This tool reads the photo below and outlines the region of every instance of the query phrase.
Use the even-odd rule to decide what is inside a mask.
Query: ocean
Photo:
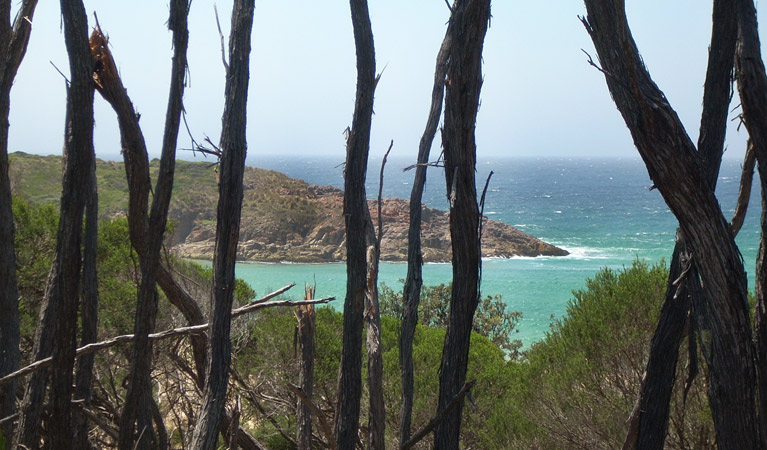
[[[619,269],[629,266],[637,259],[653,263],[670,259],[677,222],[652,184],[641,159],[504,159],[480,160],[477,165],[477,183],[479,192],[490,171],[494,172],[487,192],[485,215],[513,226],[569,251],[571,255],[564,257],[489,259],[483,261],[482,294],[488,295],[500,294],[510,310],[522,312],[516,335],[525,347],[543,338],[554,320],[563,317],[574,290],[584,288],[586,279],[605,267]],[[291,283],[298,284],[289,297],[299,299],[303,294],[302,284],[317,282],[317,297],[336,296],[335,307],[342,308],[345,291],[345,265],[341,263],[327,264],[292,264],[238,263],[237,276],[248,282],[259,295]],[[249,165],[279,171],[314,184],[343,187],[343,157],[260,157],[254,154],[248,161]],[[753,274],[759,239],[759,193],[756,184],[752,194],[749,214],[737,240],[749,274]],[[726,159],[721,168],[717,194],[728,221],[733,213],[739,186],[741,162]],[[403,168],[413,162],[395,159],[386,163],[383,196],[409,198],[414,171],[403,172]],[[430,168],[424,198],[426,204],[432,208],[447,209],[443,171],[437,168]],[[406,270],[406,263],[381,263],[379,280],[396,290],[401,289]],[[443,263],[424,265],[424,282],[428,285],[450,282],[452,266]],[[371,161],[368,175],[367,191],[370,198],[377,196],[380,161]],[[753,281],[750,277],[749,286],[753,290]]]

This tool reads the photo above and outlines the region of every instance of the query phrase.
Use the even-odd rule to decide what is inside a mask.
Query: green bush
[[[543,341],[533,346],[520,366],[522,373],[519,395],[508,400],[508,406],[521,420],[516,428],[513,447],[554,449],[575,448],[620,448],[626,435],[628,419],[639,390],[649,351],[649,345],[665,295],[668,271],[662,264],[652,266],[636,260],[633,265],[620,271],[604,269],[586,282],[586,288],[574,292],[565,317],[553,325],[552,330]],[[689,448],[684,436],[696,436],[695,448],[714,448],[703,381],[699,376],[686,405],[682,405],[681,392],[683,382],[677,383],[671,411],[671,420],[667,448]],[[682,349],[677,380],[684,379],[687,353]]]

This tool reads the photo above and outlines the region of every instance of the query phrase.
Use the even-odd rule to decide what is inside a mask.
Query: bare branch
[[[425,427],[415,434],[406,442],[400,445],[401,450],[406,450],[411,448],[436,428],[452,410],[460,404],[464,397],[473,387],[476,382],[476,379],[464,384],[464,385],[444,410],[436,417],[431,420]]]
[[[229,66],[226,60],[226,56],[225,41],[222,31],[216,5],[215,2],[213,6],[215,15],[216,23],[220,40],[221,51],[222,57],[222,62],[227,74],[229,71]]]
[[[383,234],[382,217],[382,196],[384,176],[384,171],[387,161],[387,159],[393,147],[393,138],[390,143],[389,147],[383,158],[380,170],[379,181],[379,186],[377,202],[378,214],[377,223],[378,227],[378,231],[376,241],[376,248],[380,256],[380,251]]]
[[[335,300],[335,296],[316,300],[295,301],[289,300],[268,302],[264,301],[286,292],[289,287],[285,287],[247,305],[232,311],[231,316],[234,318],[264,308],[278,306],[295,306],[311,304],[323,304]],[[116,336],[108,340],[87,345],[77,349],[76,357],[94,353],[101,350],[132,341],[136,338],[134,334]],[[204,334],[208,327],[208,323],[168,330],[148,335],[149,340],[158,340],[186,334]],[[21,369],[0,378],[0,386],[13,380],[51,365],[52,358],[48,357],[37,361]]]

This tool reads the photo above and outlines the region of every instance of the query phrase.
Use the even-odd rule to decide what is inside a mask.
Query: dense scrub
[[[605,269],[587,281],[585,289],[574,292],[565,317],[553,324],[547,337],[520,355],[513,337],[519,314],[511,311],[500,297],[486,297],[480,302],[470,353],[468,380],[476,380],[463,415],[462,442],[465,448],[620,448],[648,356],[649,342],[664,294],[667,272],[664,266],[638,262],[620,271]],[[291,448],[295,436],[297,399],[287,386],[297,382],[296,320],[292,308],[269,308],[233,321],[234,371],[230,398],[242,400],[242,425],[269,448]],[[103,220],[99,233],[99,340],[131,332],[139,273],[138,260],[128,243],[126,219]],[[13,203],[17,234],[24,362],[28,362],[39,303],[54,251],[58,212],[52,206],[36,206],[16,198]],[[155,346],[154,379],[158,403],[166,422],[172,447],[179,448],[189,438],[200,396],[187,373],[191,359],[186,338],[162,341]],[[414,429],[420,428],[432,418],[435,409],[439,367],[450,286],[425,286],[414,344],[415,384]],[[686,352],[682,352],[670,423],[667,448],[714,448],[714,436],[702,376],[697,378],[685,402],[682,392],[687,368]],[[317,309],[314,401],[331,424],[337,395],[337,375],[341,349],[342,315],[330,307]],[[397,339],[400,327],[401,294],[382,284],[381,293],[384,358],[384,388],[387,411],[387,444],[396,445],[400,403],[400,374]],[[129,347],[119,347],[97,354],[94,404],[107,423],[116,423],[121,405],[121,387],[127,374]],[[167,254],[179,280],[205,310],[208,306],[211,271],[191,262],[177,261]],[[157,331],[184,325],[184,321],[171,305],[161,299]],[[256,295],[243,281],[237,281],[236,296],[240,304]],[[111,445],[109,437],[95,429],[94,441],[107,448]],[[315,417],[315,436],[324,439]],[[426,449],[430,444],[430,436],[420,446]],[[368,409],[363,401],[363,418]]]

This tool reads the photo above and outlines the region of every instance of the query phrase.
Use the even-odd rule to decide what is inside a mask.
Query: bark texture
[[[713,192],[703,172],[701,157],[685,132],[681,122],[658,87],[654,84],[642,62],[628,27],[623,1],[599,0],[585,0],[588,16],[584,22],[597,50],[609,90],[632,135],[635,144],[648,169],[649,175],[679,222],[701,277],[705,304],[704,319],[710,333],[709,397],[720,449],[751,449],[759,447],[756,422],[754,349],[751,340],[745,274],[740,254]]]
[[[695,262],[688,261],[688,252],[681,231],[672,256],[666,297],[652,342],[650,354],[639,398],[630,421],[630,431],[623,448],[662,449],[665,441],[679,350],[684,334],[684,327],[688,320],[695,321],[696,313],[689,308],[700,302],[689,299],[691,292],[674,282]],[[703,168],[703,175],[711,190],[715,189],[723,151],[731,89],[737,29],[733,0],[714,0],[712,34],[704,92],[703,108],[698,141],[698,150]],[[686,256],[680,259],[680,253]]]
[[[142,278],[138,293],[134,333],[136,337],[131,355],[131,366],[125,403],[120,420],[120,430],[118,446],[121,450],[150,449],[156,442],[151,413],[152,394],[151,381],[151,356],[152,345],[147,336],[152,332],[157,311],[156,275],[160,266],[160,251],[167,220],[167,213],[172,191],[175,163],[176,144],[183,105],[184,80],[187,64],[188,27],[187,22],[189,3],[185,0],[173,0],[170,4],[169,28],[172,32],[174,53],[172,63],[170,89],[159,172],[148,226],[144,258],[141,262]]]
[[[476,151],[475,128],[482,82],[482,49],[490,17],[490,0],[473,0],[469,1],[457,1],[454,5],[449,29],[452,35],[445,93],[445,112],[442,140],[444,152],[447,193],[450,206],[450,230],[453,253],[452,259],[453,283],[447,329],[441,362],[438,413],[445,410],[465,383],[471,332],[474,314],[479,301],[480,291],[479,281],[481,265],[480,238],[479,233],[480,221],[475,182]],[[434,439],[435,449],[459,449],[462,402],[435,428]]]
[[[366,0],[350,0],[351,13],[356,51],[357,71],[357,85],[354,114],[351,128],[348,132],[344,182],[344,213],[346,233],[347,269],[347,279],[344,315],[343,345],[339,373],[339,385],[334,430],[337,449],[352,449],[357,444],[362,383],[361,367],[362,363],[362,336],[363,316],[367,284],[367,263],[366,258],[368,233],[371,226],[365,187],[375,84],[375,56],[372,29]]]
[[[448,30],[438,51],[432,91],[432,99],[426,126],[420,141],[413,185],[411,192],[409,207],[408,254],[407,258],[408,266],[407,274],[403,290],[403,315],[399,343],[402,395],[399,436],[401,445],[410,439],[414,389],[413,343],[418,317],[418,309],[423,281],[422,274],[423,258],[421,240],[422,218],[422,200],[430,151],[440,119],[444,96],[444,89],[451,38],[450,30]]]
[[[32,25],[25,19],[32,19],[38,0],[24,0],[12,25],[10,16],[11,12],[11,2],[7,0],[0,3],[0,377],[12,372],[18,368],[20,356],[19,352],[20,334],[18,310],[18,294],[15,253],[15,235],[12,208],[12,200],[7,149],[9,132],[10,91],[18,69],[25,54]],[[0,419],[15,413],[16,383],[0,388]],[[0,432],[6,439],[6,449],[12,449],[13,423],[9,422],[0,428]]]
[[[98,307],[99,299],[97,269],[98,233],[98,201],[96,172],[94,163],[88,181],[88,189],[89,193],[86,205],[86,212],[83,265],[80,290],[81,328],[80,347],[97,342],[98,314]],[[74,399],[82,402],[82,406],[89,408],[92,394],[92,384],[94,360],[95,355],[86,355],[78,359],[75,381]],[[84,414],[78,413],[74,415],[73,438],[74,448],[83,449],[91,448],[88,438],[88,419]]]
[[[231,342],[230,338],[231,314],[235,283],[235,267],[243,194],[243,179],[247,149],[246,138],[246,113],[249,79],[250,44],[255,5],[253,0],[235,0],[233,5],[231,31],[229,42],[229,62],[227,70],[225,94],[225,107],[222,121],[220,173],[214,265],[214,282],[209,335],[208,368],[202,407],[192,439],[192,449],[215,450],[225,406],[231,360]]]
[[[94,89],[91,75],[93,64],[89,47],[87,17],[81,0],[62,0],[61,4],[65,41],[69,59],[71,79],[67,97],[68,119],[65,141],[65,166],[57,243],[57,255],[52,269],[53,281],[48,302],[58,304],[52,352],[52,367],[56,374],[51,380],[50,397],[51,413],[48,422],[48,445],[53,449],[72,449],[72,435],[71,406],[73,378],[73,370],[76,345],[77,317],[81,260],[82,226],[85,204],[89,194],[89,179],[94,168],[95,160],[93,145],[93,99]]]
[[[761,54],[756,15],[753,0],[734,0],[737,7],[738,39],[736,62],[736,73],[744,120],[758,165],[762,196],[761,235],[756,267],[756,300],[754,320],[755,324],[755,338],[757,365],[757,377],[759,424],[762,448],[767,448],[767,303],[765,288],[767,290],[767,197],[767,131],[767,85],[767,76]]]

